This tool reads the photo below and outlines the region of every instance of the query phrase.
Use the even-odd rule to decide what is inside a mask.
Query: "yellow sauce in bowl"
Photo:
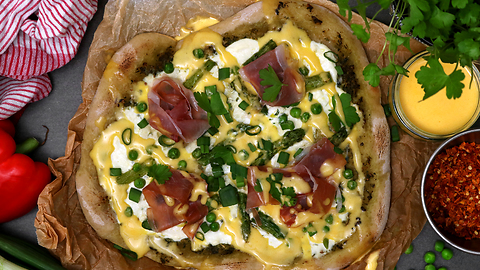
[[[390,104],[394,118],[401,128],[414,137],[425,139],[445,139],[467,129],[474,124],[480,114],[479,73],[475,67],[473,70],[466,68],[459,67],[465,75],[465,79],[461,82],[466,86],[463,89],[461,97],[454,99],[448,99],[445,88],[423,101],[424,90],[418,82],[415,74],[426,62],[422,57],[429,53],[425,51],[414,56],[405,63],[404,68],[409,70],[409,77],[401,75],[396,75],[392,81],[390,88]],[[455,68],[455,64],[448,64],[442,63],[446,74],[452,73]]]

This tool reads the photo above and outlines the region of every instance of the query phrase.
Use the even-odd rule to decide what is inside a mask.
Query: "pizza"
[[[81,150],[81,163],[76,175],[77,193],[85,216],[98,235],[112,242],[126,255],[136,258],[145,256],[162,264],[179,268],[284,269],[337,269],[346,267],[367,253],[381,234],[386,224],[390,200],[390,173],[389,130],[381,104],[379,89],[370,87],[363,79],[362,70],[368,63],[363,47],[343,20],[322,6],[299,1],[256,2],[230,18],[176,39],[157,33],[144,33],[136,36],[115,53],[106,68],[89,110]]]

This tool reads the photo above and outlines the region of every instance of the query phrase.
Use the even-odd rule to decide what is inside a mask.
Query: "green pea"
[[[211,223],[215,221],[216,219],[216,214],[212,212],[211,212],[207,214],[206,217],[206,221]]]
[[[197,58],[199,59],[204,57],[204,51],[202,49],[198,48],[193,50],[193,55]]]
[[[447,268],[446,267],[442,267],[437,270],[447,270]]]
[[[295,107],[290,110],[290,114],[293,118],[297,118],[297,119],[301,117],[302,110],[300,108],[296,107]]]
[[[453,254],[452,250],[451,250],[447,248],[445,248],[441,253],[442,258],[446,260],[450,260],[453,256]]]
[[[323,232],[327,233],[327,232],[331,231],[330,230],[329,226],[324,226],[323,228]]]
[[[144,102],[139,102],[136,106],[137,111],[141,113],[146,111],[148,109],[148,105]]]
[[[345,204],[344,206],[343,204],[339,212],[340,213],[344,213],[346,210]]]
[[[350,169],[345,169],[343,173],[344,178],[347,179],[351,179],[353,176],[353,171]]]
[[[184,160],[180,160],[178,163],[178,169],[185,169],[187,166],[187,162]]]
[[[413,248],[414,250],[412,243],[407,249],[405,252],[405,254],[411,254],[413,252]]]
[[[311,105],[311,110],[312,114],[318,115],[319,114],[323,111],[323,108],[321,104],[320,103],[316,103]]]
[[[437,252],[442,252],[444,248],[445,245],[443,241],[439,240],[438,239],[435,243],[434,248]]]
[[[333,222],[333,215],[332,214],[328,215],[325,219],[325,222],[329,223],[327,224],[332,224]]]
[[[350,190],[354,190],[357,186],[357,182],[353,180],[350,180],[347,182],[347,186]]]
[[[435,253],[434,253],[430,251],[428,252],[426,252],[424,256],[424,261],[428,264],[433,264],[435,262],[436,258]]]
[[[147,221],[149,220],[144,220],[141,225],[142,225],[143,228],[148,230],[152,230],[152,229],[149,222]]]
[[[214,232],[218,231],[220,227],[219,223],[215,221],[216,222],[212,222],[210,225],[210,230]]]
[[[176,159],[180,156],[180,152],[178,148],[172,148],[168,151],[167,156],[172,159]]]
[[[133,215],[133,210],[129,205],[125,210],[124,212],[125,216],[130,217]]]
[[[140,188],[139,189],[144,187],[146,183],[145,179],[141,178],[138,178],[134,180],[134,185],[136,188]]]
[[[279,116],[279,122],[282,123],[286,121],[287,121],[288,117],[286,114],[281,114],[283,115]]]
[[[138,157],[138,151],[136,150],[130,150],[128,154],[128,159],[132,161],[136,160]]]
[[[165,64],[164,68],[164,72],[168,74],[172,73],[174,71],[174,67],[173,63],[169,62]]]
[[[435,266],[431,264],[427,264],[424,269],[427,270],[436,270],[436,267]]]
[[[310,113],[306,112],[304,112],[301,116],[301,121],[304,123],[308,122],[308,121],[310,118],[311,117]]]

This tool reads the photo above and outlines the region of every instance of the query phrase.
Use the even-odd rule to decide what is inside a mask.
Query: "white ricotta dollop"
[[[242,39],[230,44],[227,48],[226,46],[226,50],[236,58],[238,63],[241,65],[242,64],[258,51],[259,51],[259,45],[257,41],[252,39]]]

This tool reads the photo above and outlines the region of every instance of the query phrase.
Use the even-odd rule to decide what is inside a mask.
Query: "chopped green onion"
[[[177,148],[172,148],[168,151],[167,156],[172,159],[176,159],[180,157],[180,150]]]
[[[230,164],[230,170],[232,174],[232,177],[237,179],[237,181],[239,177],[244,179],[247,178],[248,174],[248,168],[238,164],[234,163],[232,164]]]
[[[263,192],[263,189],[259,180],[258,178],[256,181],[256,185],[254,186],[254,190],[257,192]]]
[[[193,50],[193,55],[196,56],[194,57],[198,59],[203,58],[205,54],[204,55],[204,51],[200,48],[197,48]]]
[[[257,149],[252,143],[248,143],[248,146],[251,152],[255,152]]]
[[[156,148],[158,147],[154,145],[150,145],[145,148],[147,154],[152,155],[154,151],[155,147]]]
[[[219,190],[219,196],[221,204],[225,207],[231,206],[237,204],[238,204],[238,190],[230,184]]]
[[[227,122],[228,123],[232,123],[233,121],[233,119],[231,115],[229,114],[231,113],[227,113],[223,115],[225,118]]]
[[[139,102],[136,106],[137,111],[141,113],[145,112],[147,110],[148,106],[145,102],[141,101],[143,102]]]
[[[233,145],[225,145],[225,148],[227,148],[227,150],[234,154],[238,151],[237,150]]]
[[[236,181],[236,186],[239,187],[244,187],[245,185],[245,179],[243,178],[238,178],[237,176]]]
[[[242,101],[238,106],[240,108],[245,111],[246,109],[249,105],[246,101]]]
[[[399,132],[398,125],[393,125],[391,128],[391,138],[392,142],[396,142],[400,140],[400,136]]]
[[[129,194],[129,196],[128,196],[130,200],[136,202],[137,204],[140,200],[142,192],[141,190],[133,188],[131,188]]]
[[[389,105],[390,104],[384,104],[383,106],[382,104],[384,111],[386,117],[390,117],[392,115],[391,113],[391,109]]]
[[[296,107],[295,107],[290,110],[290,114],[293,118],[297,118],[297,119],[301,117],[302,110],[300,108]]]
[[[110,168],[110,176],[119,176],[123,173],[122,172],[121,168]]]
[[[263,148],[261,147],[259,148],[267,151],[272,151],[273,149],[273,143],[271,141],[262,139],[261,140]]]
[[[218,231],[220,227],[219,223],[215,221],[216,222],[212,222],[210,225],[210,230],[214,232]]]
[[[251,136],[258,135],[262,130],[262,128],[258,125],[254,125],[256,126],[251,126],[246,129],[245,132],[246,134]]]
[[[243,149],[239,151],[239,154],[238,154],[241,160],[247,160],[249,157],[249,153],[245,150]]]
[[[334,152],[338,154],[342,154],[343,152],[344,151],[340,148],[336,146],[334,146]]]
[[[168,74],[172,73],[174,70],[174,66],[172,62],[167,62],[164,67],[164,72]]]
[[[136,125],[142,129],[146,127],[149,123],[148,122],[144,117],[143,119]]]
[[[131,128],[126,128],[122,133],[122,140],[125,145],[130,145],[132,141],[132,133],[133,133]]]
[[[185,170],[187,166],[187,162],[184,160],[180,160],[178,163],[178,169],[183,170],[184,168]]]
[[[309,72],[309,69],[305,66],[303,66],[299,68],[299,73],[304,76],[308,76]]]
[[[326,249],[330,248],[329,247],[329,239],[328,238],[324,238],[323,240],[323,244]]]
[[[147,221],[149,220],[145,220],[142,222],[142,226],[144,229],[151,230],[152,230],[152,229],[149,222]]]
[[[221,177],[224,173],[221,165],[212,165],[212,169],[213,177]]]
[[[324,57],[328,59],[330,61],[334,63],[337,63],[338,61],[338,54],[336,54],[336,53],[332,51],[328,51],[324,53]]]
[[[129,205],[124,211],[125,216],[127,217],[131,217],[133,214],[133,210]]]
[[[329,224],[333,224],[333,216],[334,215],[330,214],[325,218],[325,222]]]
[[[327,232],[331,231],[330,230],[329,226],[324,226],[323,228],[323,232],[327,233]]]
[[[134,186],[138,188],[139,188],[139,189],[144,187],[146,183],[145,179],[141,178],[138,178],[134,180]]]
[[[211,176],[211,177],[208,178],[208,184],[207,191],[210,192],[217,192],[219,189],[220,188],[219,183],[219,178],[216,178]]]
[[[260,112],[265,115],[268,113],[268,108],[264,105],[261,110]]]
[[[166,147],[171,146],[175,144],[175,141],[174,140],[170,138],[165,135],[161,135],[158,139],[158,143],[163,146]]]
[[[219,80],[223,80],[229,78],[230,76],[230,68],[228,67],[224,68],[219,69],[218,74],[218,78]]]
[[[350,180],[347,182],[347,186],[350,190],[354,190],[357,186],[357,182],[353,180]]]
[[[284,122],[280,124],[280,125],[283,131],[284,130],[293,130],[295,128],[295,124],[290,120],[288,120]]]
[[[283,152],[280,152],[277,160],[278,163],[286,165],[286,163],[287,165],[289,160],[290,154],[286,152],[281,151]]]
[[[218,129],[214,127],[210,127],[207,131],[211,136],[213,136],[219,132],[219,131]]]
[[[128,159],[132,161],[136,160],[138,157],[138,151],[134,149],[133,149],[129,151],[128,155]]]
[[[129,259],[133,261],[136,261],[138,259],[138,255],[134,252],[130,250],[124,248],[118,245],[114,244],[113,247],[119,250],[122,255]]]
[[[200,226],[200,227],[204,233],[208,232],[210,229],[209,225],[205,222],[203,222]]]
[[[295,158],[300,154],[302,153],[303,149],[304,148],[299,148],[295,153],[293,157]]]
[[[339,65],[335,66],[335,68],[337,72],[338,75],[340,76],[344,74],[343,69],[342,70],[341,66],[337,66]]]
[[[204,241],[205,239],[205,237],[203,233],[199,231],[197,231],[195,235],[195,238],[201,241]]]

